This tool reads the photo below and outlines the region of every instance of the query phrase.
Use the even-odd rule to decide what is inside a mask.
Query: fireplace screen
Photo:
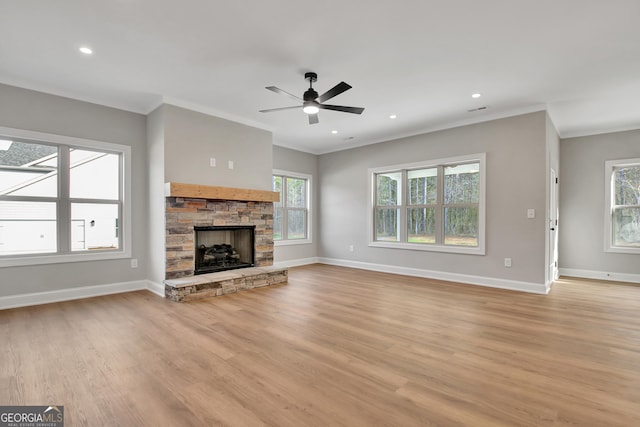
[[[255,226],[209,226],[205,227],[195,227],[195,268],[194,275],[254,266],[254,238]]]

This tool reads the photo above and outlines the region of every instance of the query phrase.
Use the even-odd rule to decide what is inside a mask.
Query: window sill
[[[299,240],[280,240],[274,241],[274,246],[278,247],[279,246],[301,245],[307,244],[311,244],[313,240],[309,239],[301,239]]]
[[[640,254],[640,248],[628,247],[621,247],[613,246],[611,247],[607,247],[605,248],[605,252],[610,253],[615,253],[634,254]]]
[[[131,258],[131,253],[126,251],[113,251],[115,252],[89,253],[59,254],[38,254],[10,257],[5,257],[0,259],[0,267],[11,267],[66,263],[110,260]]]
[[[474,247],[449,246],[439,245],[430,245],[410,243],[392,242],[385,242],[375,241],[369,243],[368,247],[373,247],[397,249],[436,252],[451,253],[475,255],[485,255],[484,246]]]

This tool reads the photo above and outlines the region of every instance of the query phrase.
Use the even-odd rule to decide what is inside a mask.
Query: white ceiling
[[[219,1],[211,0],[0,0],[0,82],[147,114],[163,101],[274,131],[274,143],[314,153],[328,152],[428,131],[546,108],[562,137],[640,128],[640,0],[397,0],[393,2],[373,2],[369,0],[252,0]],[[301,97],[308,84],[303,77],[305,71],[318,72],[317,91],[321,94],[343,80],[354,87],[327,103],[366,108],[362,116],[322,110],[319,124],[310,125],[301,109],[259,114],[260,109],[296,105],[291,99],[264,89],[271,84]],[[95,55],[85,56],[77,51],[82,44],[92,47]],[[479,100],[470,98],[475,91],[484,94]],[[486,110],[471,113],[466,110],[487,106]]]

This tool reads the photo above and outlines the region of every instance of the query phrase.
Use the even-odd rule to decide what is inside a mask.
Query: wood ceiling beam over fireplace
[[[181,183],[170,182],[165,184],[165,197],[174,197],[197,198],[213,200],[253,201],[266,202],[276,202],[280,200],[280,193],[276,192],[261,190],[235,188]]]

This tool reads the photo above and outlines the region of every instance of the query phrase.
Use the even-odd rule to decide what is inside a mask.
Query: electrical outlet
[[[212,157],[211,159],[210,157],[210,167],[216,167],[216,159]]]
[[[504,265],[506,268],[510,268],[512,265],[512,259],[510,258],[504,258]]]
[[[138,268],[138,259],[131,259],[131,268]]]
[[[228,168],[230,169],[234,169],[234,161],[230,160],[228,162]]]
[[[349,250],[350,252],[354,252],[354,245],[349,245]]]

